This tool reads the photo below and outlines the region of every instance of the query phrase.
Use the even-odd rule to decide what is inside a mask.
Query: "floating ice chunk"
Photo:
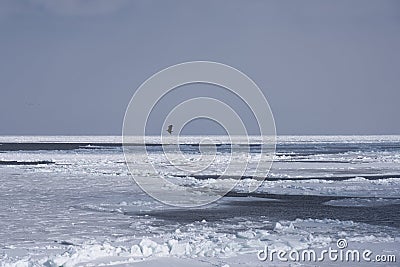
[[[204,241],[198,243],[194,245],[192,251],[191,250],[192,255],[196,255],[204,257],[206,253],[207,252],[215,247],[215,245],[212,241],[208,240],[204,240]]]
[[[369,180],[363,177],[357,177],[353,178],[350,179],[344,181],[346,182],[369,182]]]
[[[148,257],[152,255],[155,250],[157,249],[158,245],[157,243],[149,239],[143,239],[139,244],[140,247],[142,251],[144,257]]]
[[[130,251],[133,257],[143,257],[143,254],[140,247],[138,245],[134,245],[132,246]]]
[[[274,231],[278,231],[283,229],[283,227],[281,223],[277,222],[276,223],[274,229]]]
[[[244,232],[239,232],[237,233],[237,237],[241,238],[250,239],[254,238],[256,234],[252,231],[242,231]]]
[[[274,231],[282,232],[295,233],[299,232],[295,227],[292,221],[291,223],[290,221],[289,225],[284,225],[288,223],[286,222],[276,222],[274,229]]]
[[[258,248],[263,247],[265,246],[265,242],[262,241],[257,239],[250,239],[252,240],[248,240],[244,246],[248,248]]]
[[[400,204],[400,199],[398,198],[392,198],[388,199],[380,198],[344,198],[346,199],[331,200],[324,203],[325,205],[343,207],[375,207],[389,205],[393,205]]]
[[[143,248],[144,247],[148,247],[155,248],[159,245],[157,243],[149,239],[143,239],[139,244],[139,246]]]
[[[170,251],[169,247],[165,244],[161,245],[159,245],[155,248],[154,253],[154,255],[162,257],[163,256],[168,256],[170,252]]]
[[[170,248],[170,255],[179,256],[190,255],[190,254],[192,250],[189,244],[187,243],[181,243],[176,240],[171,240],[167,242]]]
[[[148,257],[152,255],[153,253],[153,249],[150,247],[146,247],[146,246],[142,248],[143,256],[147,258]]]

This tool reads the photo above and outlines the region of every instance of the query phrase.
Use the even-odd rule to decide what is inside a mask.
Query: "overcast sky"
[[[266,95],[274,115],[278,134],[400,134],[400,1],[375,1],[319,1],[189,1],[59,0],[1,0],[0,7],[0,135],[41,134],[49,135],[58,134],[74,135],[89,134],[121,134],[124,112],[133,93],[149,76],[170,65],[193,60],[209,60],[228,64],[244,72],[256,82]],[[174,105],[190,96],[189,91],[197,96],[218,94],[221,99],[232,101],[234,107],[236,101],[209,86],[193,86],[192,90],[176,94],[164,107]],[[194,123],[190,133],[203,133],[206,124]],[[249,110],[236,103],[239,113],[247,114]]]

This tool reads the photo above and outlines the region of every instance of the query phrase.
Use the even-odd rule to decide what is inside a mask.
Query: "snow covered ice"
[[[256,180],[251,179],[252,164],[231,192],[216,203],[196,209],[182,209],[164,205],[147,196],[133,181],[128,172],[118,137],[0,137],[0,266],[158,266],[162,263],[166,266],[266,266],[267,262],[257,260],[257,251],[267,246],[273,249],[291,250],[318,249],[335,245],[338,239],[345,238],[351,248],[367,248],[377,254],[398,254],[400,246],[400,136],[286,136],[278,138],[277,153],[269,176],[256,191],[249,194],[246,189]],[[175,183],[191,186],[216,187],[214,174],[222,170],[228,159],[229,145],[218,146],[216,162],[202,173],[186,177],[167,164],[159,146],[150,146],[150,159],[160,166],[160,173]],[[195,161],[198,157],[195,137],[183,137],[182,151]],[[133,174],[146,176],[138,162]],[[257,147],[252,147],[251,157],[257,158]],[[288,263],[275,261],[275,266],[288,266]],[[382,263],[378,266],[395,266],[399,263]],[[214,137],[222,144],[226,144],[224,137]],[[157,144],[158,140],[155,136],[148,141]],[[313,263],[301,262],[306,266],[315,266]],[[374,266],[361,261],[360,266]]]

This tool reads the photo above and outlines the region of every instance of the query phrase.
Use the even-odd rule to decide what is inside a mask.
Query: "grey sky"
[[[400,134],[399,116],[400,112],[400,1],[377,1],[186,1],[170,1],[44,0],[2,0],[0,6],[0,134],[120,134],[125,109],[136,88],[152,74],[170,65],[193,60],[209,60],[228,64],[246,73],[260,86],[269,101],[275,117],[278,134]],[[222,94],[209,87],[196,86],[192,92],[196,95]],[[206,124],[196,122],[188,133],[202,132]],[[176,95],[173,101],[190,96],[188,92]],[[237,102],[238,112],[247,113],[247,109]],[[165,108],[173,103],[166,101]],[[231,99],[222,95],[222,99]]]

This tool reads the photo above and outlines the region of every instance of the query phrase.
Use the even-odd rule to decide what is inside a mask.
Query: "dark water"
[[[386,141],[380,142],[353,142],[349,143],[335,142],[331,142],[309,143],[305,142],[299,143],[278,143],[276,146],[276,153],[279,155],[289,155],[306,156],[320,154],[334,154],[352,152],[381,152],[386,151],[390,152],[395,151],[400,151],[400,142],[394,141],[392,142]],[[23,151],[46,150],[65,150],[88,149],[96,149],[119,148],[122,150],[122,143],[102,143],[80,142],[76,143],[72,142],[65,143],[59,142],[55,143],[49,142],[26,142],[20,143],[4,142],[0,144],[0,151]],[[200,144],[180,144],[179,148],[182,152],[189,153],[200,153]],[[217,152],[224,153],[229,153],[233,150],[231,144],[226,144],[223,143],[214,145],[217,147]],[[148,143],[146,145],[148,152],[159,152],[163,151],[163,144]],[[244,149],[249,148],[251,153],[259,153],[261,149],[261,145],[256,143],[252,143],[247,145],[238,145]],[[131,147],[140,146],[140,144],[130,144]]]
[[[343,199],[340,197],[318,196],[275,195],[267,194],[250,194],[254,197],[252,201],[241,201],[236,198],[226,204],[210,208],[196,209],[183,209],[156,211],[145,213],[157,218],[182,223],[188,223],[205,219],[210,222],[215,221],[221,221],[236,217],[245,217],[249,220],[264,216],[273,221],[303,219],[313,218],[314,219],[337,219],[343,221],[351,221],[370,224],[400,228],[400,205],[389,205],[373,207],[342,207],[324,205],[325,201]],[[246,194],[231,193],[225,198],[234,197],[246,197],[250,195]],[[265,201],[260,198],[274,199],[279,201]]]

